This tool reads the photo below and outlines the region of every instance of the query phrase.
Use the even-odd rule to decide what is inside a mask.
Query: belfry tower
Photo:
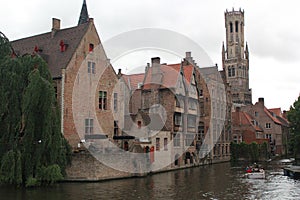
[[[225,72],[227,81],[231,87],[232,99],[235,106],[252,104],[252,93],[250,88],[249,90],[249,55],[247,42],[245,46],[244,37],[244,11],[241,10],[237,11],[233,10],[228,12],[226,9],[225,16],[226,40],[226,46],[223,41],[222,54],[222,61],[223,69]]]

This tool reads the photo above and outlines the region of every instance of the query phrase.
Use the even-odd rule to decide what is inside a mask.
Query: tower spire
[[[78,25],[83,24],[87,22],[88,22],[89,18],[87,7],[86,2],[86,0],[84,0],[82,5],[82,9],[81,10],[79,19],[78,24]]]

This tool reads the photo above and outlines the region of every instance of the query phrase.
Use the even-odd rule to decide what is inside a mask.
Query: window
[[[234,32],[233,31],[233,25],[231,21],[230,23],[230,33]]]
[[[189,128],[193,128],[196,127],[196,116],[192,115],[189,115],[188,118],[188,126]]]
[[[196,138],[200,141],[202,141],[202,140],[204,137],[204,123],[202,122],[201,121],[198,127],[198,138]]]
[[[183,108],[184,104],[184,102],[182,98],[177,96],[176,97],[176,107],[181,108]]]
[[[156,151],[159,151],[160,149],[160,138],[156,138]]]
[[[270,134],[266,134],[265,137],[265,139],[269,139],[270,143],[272,140],[272,135]]]
[[[192,110],[197,110],[197,103],[195,101],[191,100],[190,99],[189,105],[189,109]]]
[[[231,68],[232,74],[233,78],[235,75],[235,67],[233,67]]]
[[[258,112],[255,112],[255,117],[258,117]]]
[[[178,126],[181,126],[182,124],[182,118],[181,114],[177,113],[179,114],[175,114],[174,120],[174,124]]]
[[[200,97],[203,97],[203,91],[204,90],[200,89],[199,94]]]
[[[99,91],[99,109],[102,110],[106,110],[107,108],[107,92],[105,91]]]
[[[168,143],[168,138],[164,138],[164,150],[167,151],[168,149],[168,145],[167,147]]]
[[[268,129],[272,128],[271,127],[271,123],[266,123],[266,126],[264,126]]]
[[[94,48],[94,44],[90,43],[89,46],[89,52],[92,52]]]
[[[118,121],[114,121],[114,136],[118,136],[119,129],[118,125]]]
[[[88,61],[88,73],[93,74],[95,74],[95,62]]]
[[[185,146],[194,146],[194,142],[195,134],[186,134],[185,137]]]
[[[85,119],[85,134],[93,134],[93,119],[89,118]]]
[[[175,147],[179,147],[180,145],[180,134],[179,133],[175,134],[177,133],[173,134],[173,146]]]
[[[140,120],[139,122],[138,120],[137,124],[139,129],[141,129],[141,125],[142,125]]]
[[[239,28],[238,23],[240,22],[236,21],[235,24],[235,31],[238,32],[238,26]]]
[[[114,93],[114,110],[115,112],[118,111],[118,93]]]

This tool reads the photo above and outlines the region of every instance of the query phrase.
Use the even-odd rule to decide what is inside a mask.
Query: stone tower
[[[226,75],[226,79],[230,86],[231,86],[232,100],[235,106],[252,104],[252,93],[250,88],[249,90],[249,55],[247,42],[245,46],[244,37],[244,11],[240,10],[235,12],[234,8],[231,12],[226,10],[225,15],[226,41],[226,45],[223,41],[222,54],[222,61],[223,69]]]

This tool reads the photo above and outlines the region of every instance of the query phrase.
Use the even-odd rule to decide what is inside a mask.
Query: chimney
[[[153,66],[159,64],[160,66],[160,57],[153,57],[152,59],[151,57],[152,65]]]
[[[184,65],[192,65],[196,66],[195,60],[194,62],[192,55],[191,57],[191,52],[187,52],[185,53],[186,55],[185,60],[188,62],[184,62]]]
[[[160,85],[162,82],[162,74],[161,70],[160,57],[153,57],[155,58],[151,58],[152,72],[151,82],[155,84],[156,85]]]
[[[60,30],[60,19],[54,18],[52,18],[52,30]]]
[[[52,34],[51,32],[52,39],[54,37],[56,32],[59,30],[60,30],[60,20],[56,18],[52,18]]]
[[[258,100],[258,103],[264,107],[264,98],[260,97]]]
[[[191,56],[191,52],[186,52],[186,58],[192,57]]]
[[[287,119],[287,112],[288,111],[284,110],[283,111],[282,117],[286,119]]]

